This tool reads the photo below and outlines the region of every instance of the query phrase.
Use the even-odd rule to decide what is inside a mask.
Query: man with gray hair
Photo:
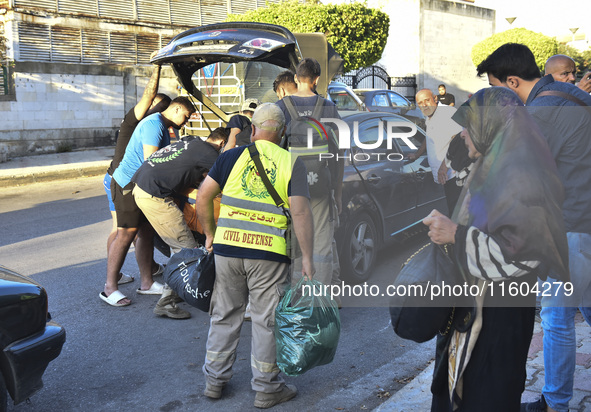
[[[283,289],[288,286],[290,260],[287,254],[286,235],[289,221],[282,207],[277,205],[261,178],[254,160],[258,157],[265,173],[285,206],[289,205],[295,234],[299,241],[303,257],[302,276],[311,279],[315,271],[312,258],[313,242],[313,226],[305,168],[299,159],[292,165],[290,153],[278,146],[285,127],[285,116],[275,104],[265,103],[257,108],[252,119],[251,144],[233,149],[221,154],[201,186],[196,205],[198,218],[204,229],[207,250],[215,254],[216,277],[210,310],[211,318],[203,369],[206,380],[205,396],[214,399],[221,399],[223,386],[230,380],[246,306],[249,301],[252,324],[251,359],[252,389],[256,391],[254,407],[268,408],[291,399],[298,393],[295,386],[285,384],[276,363],[276,350],[274,332],[274,313]],[[213,216],[213,198],[223,191],[217,227]]]
[[[560,54],[551,56],[546,62],[545,67],[545,75],[551,74],[555,81],[560,82],[565,82],[575,84],[577,70],[575,61],[571,57]],[[587,93],[591,92],[591,72],[587,72],[576,86]]]
[[[451,141],[456,134],[461,132],[461,127],[451,119],[457,109],[453,107],[438,103],[433,92],[429,89],[421,89],[416,94],[415,99],[418,106],[425,117],[427,135],[418,150],[408,156],[409,160],[413,161],[417,159],[426,151],[429,164],[435,183],[442,185],[445,193],[448,209],[448,215],[451,216],[461,192],[462,188],[458,186],[455,171],[447,167],[445,162],[445,158]]]

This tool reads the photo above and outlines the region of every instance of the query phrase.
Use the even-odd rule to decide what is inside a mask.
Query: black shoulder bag
[[[459,297],[449,292],[437,294],[432,291],[440,291],[445,284],[449,288],[463,284],[463,278],[454,260],[450,245],[441,246],[431,242],[421,248],[410,257],[403,266],[392,286],[396,293],[390,300],[390,312],[392,325],[396,334],[402,338],[421,343],[430,340],[438,334],[447,335],[452,327],[461,332],[466,331],[472,324],[474,316],[474,310],[473,299],[468,297]]]
[[[289,258],[295,258],[294,254],[295,251],[292,245],[291,239],[292,235],[292,218],[289,209],[285,207],[285,203],[281,198],[270,181],[261,162],[259,153],[254,143],[248,146],[250,155],[256,167],[260,177],[264,184],[268,192],[273,199],[277,206],[281,208],[287,219],[287,228],[285,232],[286,249],[286,253]]]

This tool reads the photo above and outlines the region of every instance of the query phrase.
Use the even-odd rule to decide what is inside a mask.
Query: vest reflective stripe
[[[277,207],[274,203],[271,205],[264,203],[256,202],[249,200],[232,197],[222,194],[222,202],[227,205],[233,207],[244,209],[253,209],[255,208],[260,211],[281,215],[283,215],[281,208]]]
[[[287,226],[287,219],[268,193],[258,173],[247,149],[245,149],[235,163],[223,188],[223,193],[214,244],[220,244],[249,249],[254,249],[286,255],[286,244],[285,237]],[[259,152],[261,161],[272,183],[283,201],[288,204],[287,188],[291,177],[291,169],[292,161],[289,152],[270,142],[257,140],[256,145]]]
[[[234,229],[240,229],[245,231],[260,232],[275,236],[279,236],[281,237],[285,236],[285,230],[279,229],[275,227],[263,225],[253,221],[243,221],[232,219],[222,218],[218,218],[218,226],[228,227],[230,226]]]
[[[329,152],[329,148],[328,144],[318,146],[313,146],[312,148],[304,147],[290,147],[289,152],[294,156],[301,156],[316,155]]]

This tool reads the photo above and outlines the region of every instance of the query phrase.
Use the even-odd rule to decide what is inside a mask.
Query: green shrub
[[[251,11],[241,15],[229,15],[227,21],[249,21],[275,24],[283,26],[295,33],[324,33],[328,41],[344,60],[344,68],[345,72],[372,65],[380,59],[384,50],[388,36],[389,24],[389,19],[388,15],[379,10],[366,7],[364,3],[358,2],[347,4],[335,5],[329,4],[325,5],[308,3],[302,4],[295,0],[291,0],[277,4],[267,4],[267,8]]]
[[[475,66],[477,66],[501,45],[508,43],[519,43],[528,46],[534,55],[538,67],[543,70],[546,60],[551,56],[558,53],[558,48],[559,44],[555,38],[551,37],[522,28],[514,28],[494,35],[476,44],[472,49],[471,58]]]

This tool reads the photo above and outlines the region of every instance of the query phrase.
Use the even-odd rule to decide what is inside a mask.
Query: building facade
[[[224,21],[229,14],[238,14],[265,6],[265,0],[0,0],[0,31],[7,39],[7,63],[0,79],[0,161],[11,157],[68,150],[85,147],[110,145],[114,143],[115,133],[126,111],[133,107],[142,94],[152,69],[149,63],[150,54],[167,44],[175,35],[191,27]],[[164,68],[159,90],[175,98],[178,94],[178,84],[170,69]]]
[[[437,0],[371,0],[369,4],[374,7],[381,7],[390,17],[390,30],[385,53],[379,63],[385,67],[390,75],[395,77],[416,76],[418,89],[428,88],[437,93],[438,84],[445,84],[448,92],[454,94],[458,103],[467,99],[468,95],[488,85],[487,81],[480,79],[476,76],[476,69],[470,57],[472,48],[475,44],[495,34],[496,10],[480,7],[467,1]]]
[[[238,14],[265,6],[266,1],[275,3],[281,0],[0,0],[0,31],[7,39],[7,64],[0,73],[0,162],[12,157],[69,150],[86,147],[113,145],[118,126],[125,114],[139,100],[151,73],[149,58],[151,53],[167,44],[175,35],[191,27],[225,21],[229,14]],[[416,76],[419,88],[427,87],[436,91],[438,83],[444,83],[460,102],[487,83],[476,77],[470,54],[473,45],[494,33],[496,12],[461,1],[441,0],[370,0],[367,6],[378,7],[390,15],[390,34],[382,62],[391,76]],[[178,83],[170,68],[164,67],[162,73],[159,91],[174,97],[179,94]]]

